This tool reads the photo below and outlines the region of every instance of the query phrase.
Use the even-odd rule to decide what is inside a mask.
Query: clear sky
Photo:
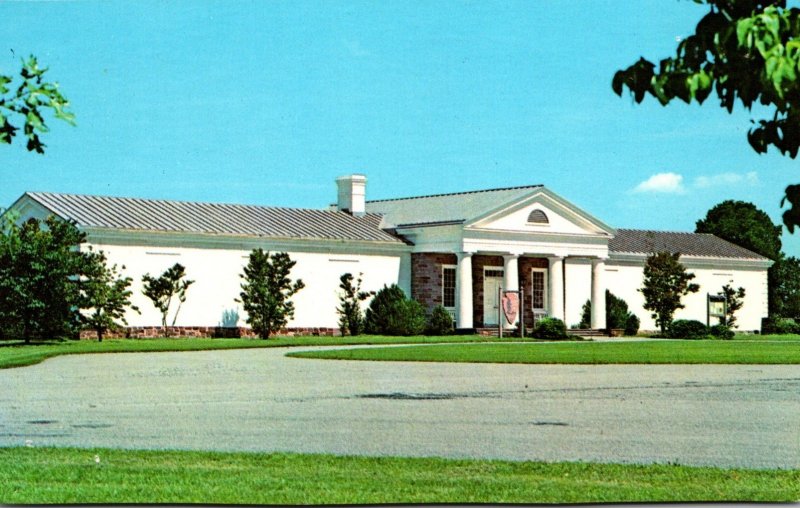
[[[711,97],[704,106],[676,104],[663,108],[651,99],[640,105],[612,93],[610,85],[614,72],[645,56],[654,61],[673,54],[677,38],[690,34],[706,8],[688,0],[388,1],[182,1],[9,1],[0,3],[0,73],[17,73],[21,56],[36,54],[71,102],[79,125],[74,128],[52,120],[46,156],[26,152],[23,143],[0,147],[0,205],[8,206],[24,191],[31,190],[320,208],[335,200],[335,176],[356,172],[368,175],[367,199],[374,199],[542,183],[612,226],[687,231],[714,205],[726,199],[750,200],[780,223],[780,198],[787,183],[800,183],[799,163],[774,152],[758,156],[746,142],[749,112],[725,113]],[[800,256],[800,238],[784,234],[784,250]]]

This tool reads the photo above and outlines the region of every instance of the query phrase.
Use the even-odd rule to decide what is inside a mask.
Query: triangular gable
[[[52,215],[64,219],[64,218],[38,201],[26,192],[19,198],[7,209],[1,215],[12,213],[18,214],[17,222],[21,223],[33,218],[43,220]]]
[[[504,203],[487,212],[466,221],[465,228],[491,230],[513,231],[568,234],[590,234],[615,235],[615,230],[600,220],[544,187],[539,187],[527,195],[518,199]],[[546,215],[547,223],[542,223],[541,217]],[[539,211],[531,216],[535,209]],[[531,218],[535,222],[528,222]]]

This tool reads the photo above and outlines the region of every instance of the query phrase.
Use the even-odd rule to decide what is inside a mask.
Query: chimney
[[[337,210],[344,211],[356,216],[363,216],[365,213],[365,200],[366,176],[359,174],[353,174],[351,175],[341,176],[336,179],[338,190]]]

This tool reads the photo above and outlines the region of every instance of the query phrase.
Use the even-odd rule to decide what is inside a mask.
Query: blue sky
[[[727,115],[711,97],[704,106],[676,104],[663,108],[651,99],[640,105],[612,93],[610,83],[614,72],[643,56],[656,60],[673,54],[677,38],[688,35],[707,9],[688,0],[548,0],[513,2],[399,1],[395,2],[303,1],[80,1],[0,2],[0,21],[5,47],[0,47],[0,73],[18,72],[20,56],[36,54],[71,102],[79,124],[75,128],[52,121],[45,156],[25,152],[22,143],[0,148],[0,205],[7,206],[26,190],[50,191],[320,208],[335,200],[334,177],[356,171],[368,175],[368,197],[373,199],[541,183],[613,226],[688,231],[714,205],[726,199],[750,200],[780,222],[780,199],[787,184],[800,182],[799,162],[773,153],[757,156],[745,139],[751,116],[746,110]],[[800,239],[784,234],[784,250],[800,256]]]

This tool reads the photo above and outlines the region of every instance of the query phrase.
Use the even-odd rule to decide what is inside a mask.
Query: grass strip
[[[387,348],[340,349],[291,353],[287,356],[320,359],[393,361],[458,362],[542,364],[800,364],[800,342],[739,342],[717,341],[676,341],[664,340],[645,342],[603,342],[528,344],[463,344],[416,346],[406,346]]]
[[[57,448],[0,448],[0,504],[157,503],[180,504],[339,504],[424,503],[558,503],[722,501],[794,501],[800,499],[800,470],[751,470],[669,465],[637,465],[523,462],[421,458],[340,457],[327,455],[276,454]]]
[[[107,339],[102,342],[91,340],[49,342],[24,345],[17,342],[0,342],[0,368],[20,367],[35,364],[51,357],[70,354],[110,353],[194,351],[228,349],[296,346],[339,345],[369,345],[415,343],[470,342],[490,341],[495,339],[473,335],[393,337],[368,335],[353,337],[334,337],[320,336],[298,337],[283,337],[265,340],[248,338],[232,339],[190,338],[128,339]]]

